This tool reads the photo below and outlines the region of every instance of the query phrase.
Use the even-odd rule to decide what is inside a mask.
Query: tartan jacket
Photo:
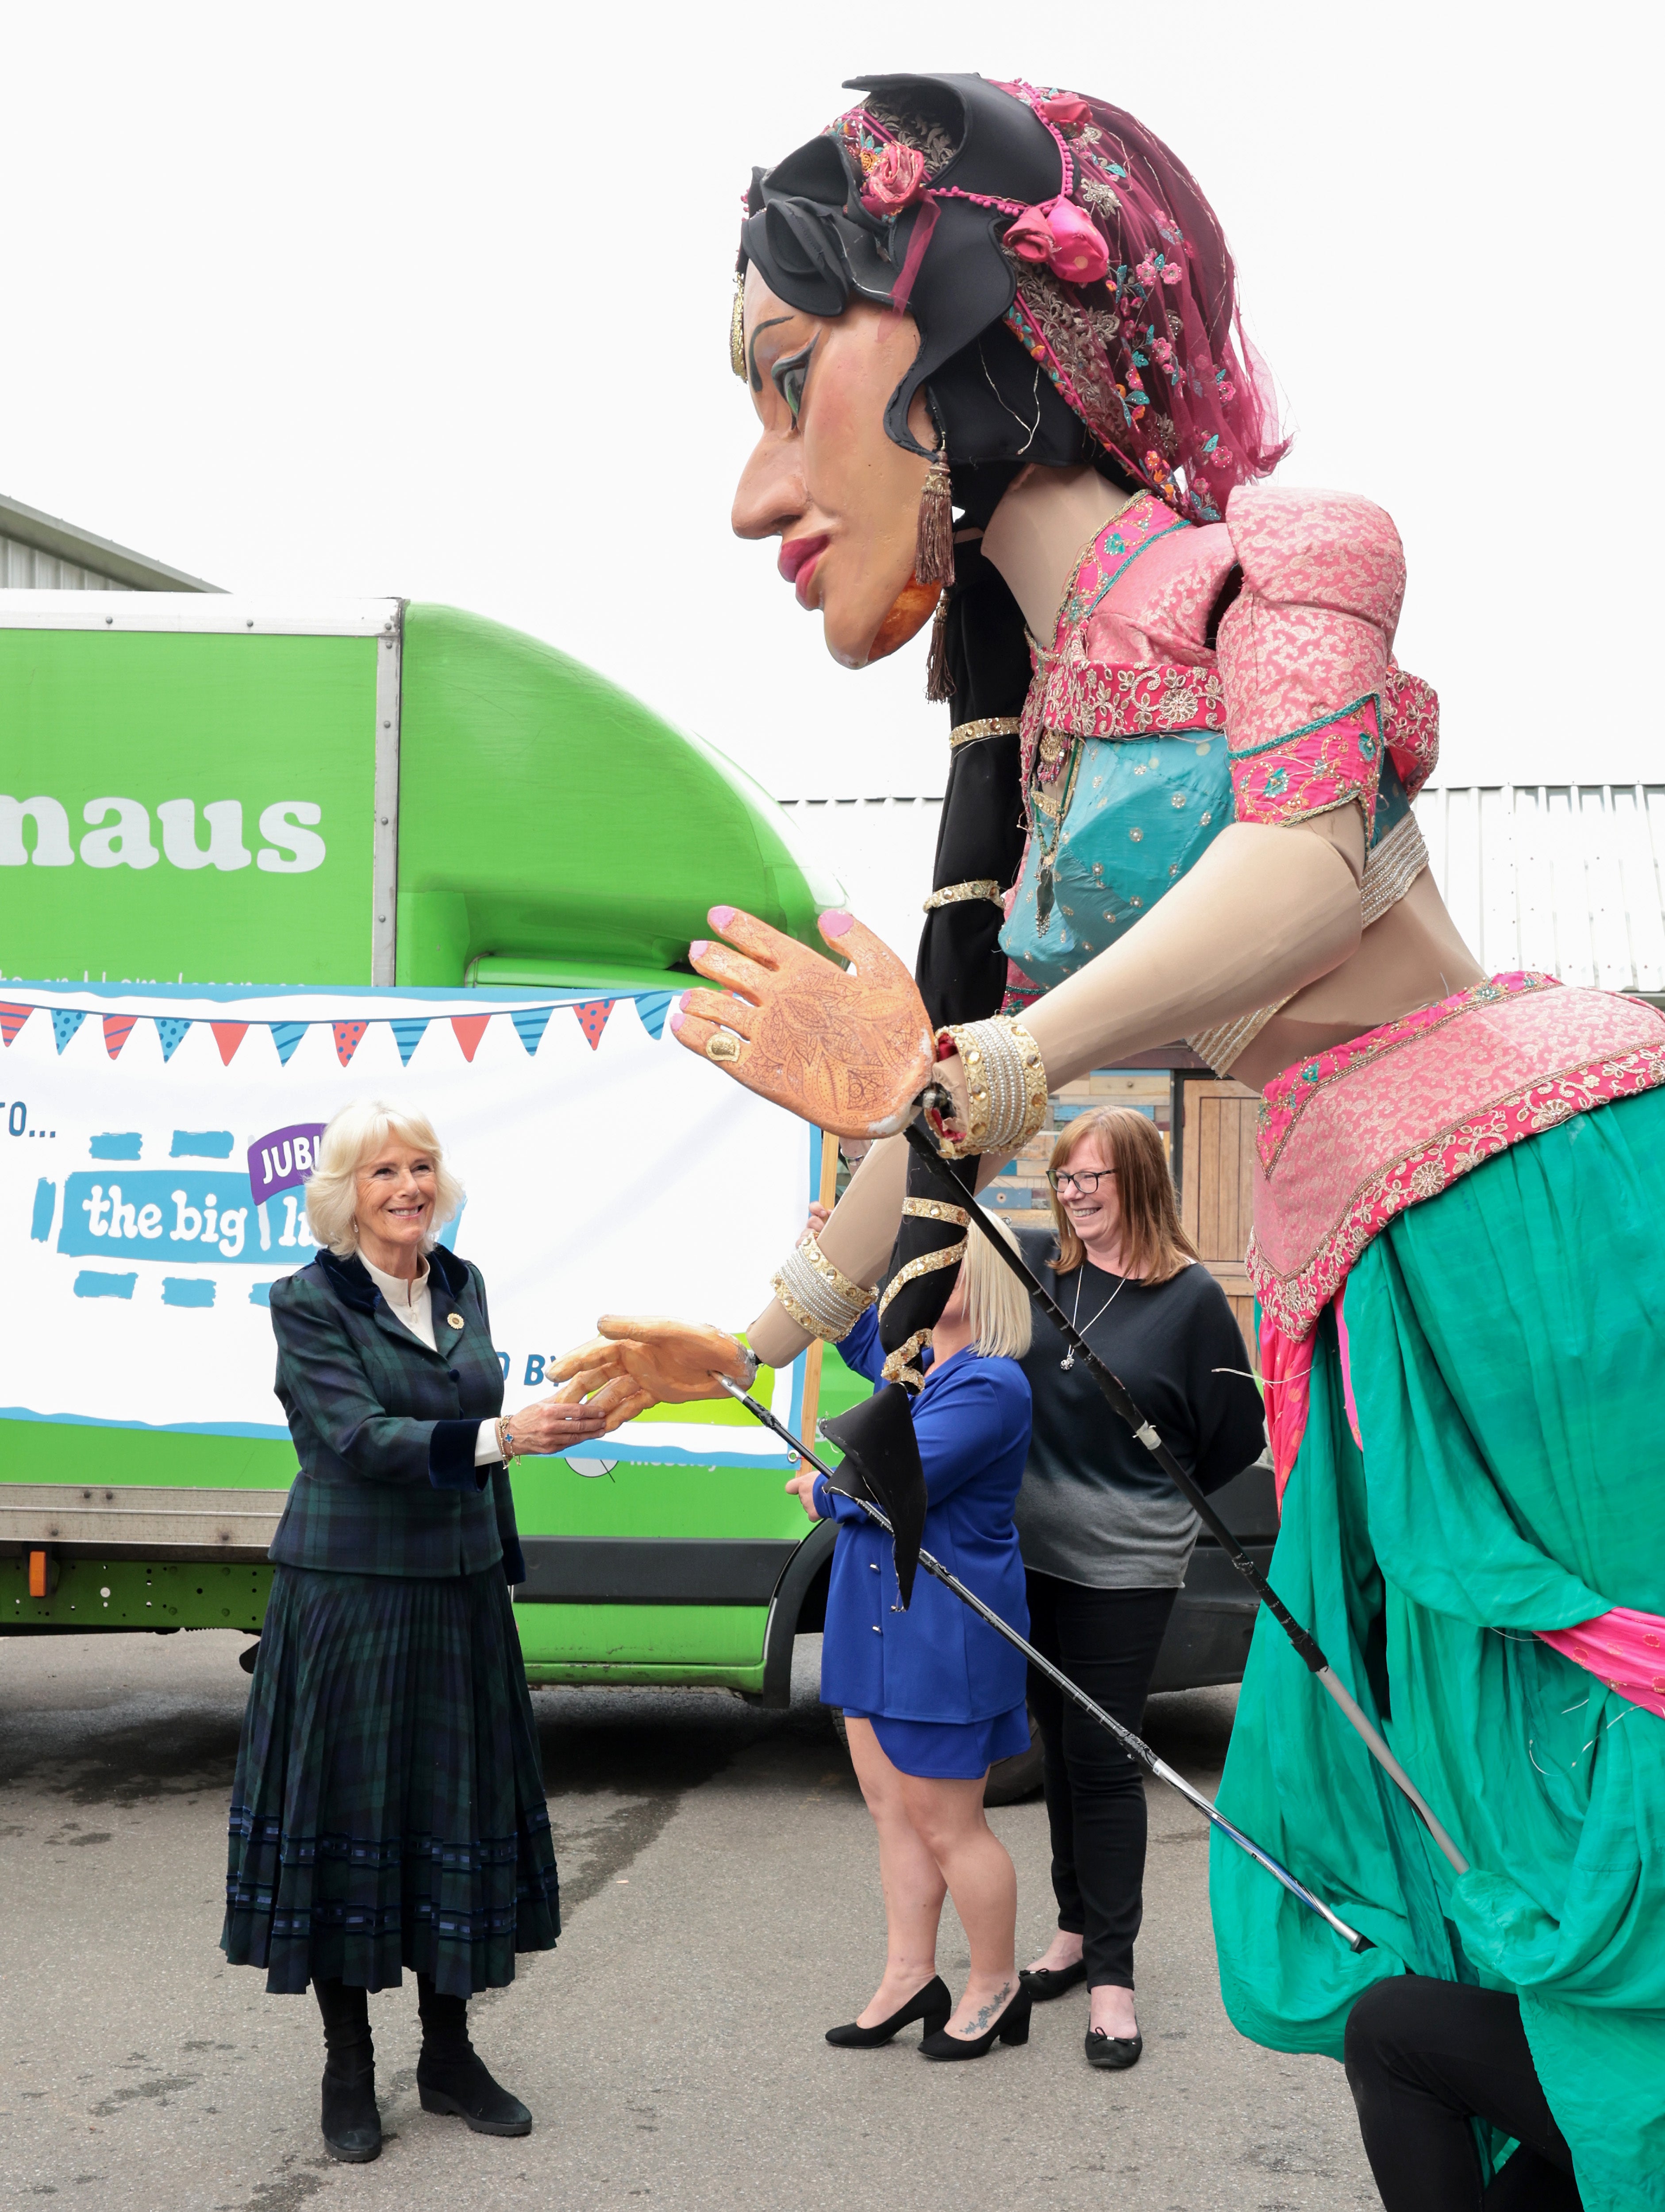
[[[510,1583],[525,1579],[507,1468],[500,1462],[474,1465],[478,1423],[501,1412],[504,1376],[490,1338],[483,1278],[474,1267],[439,1246],[428,1254],[437,1351],[431,1352],[392,1311],[359,1259],[321,1252],[309,1266],[271,1286],[270,1311],[278,1348],[275,1390],[287,1417],[301,1465],[269,1558],[292,1566],[415,1577],[443,1577],[478,1572],[501,1561]]]

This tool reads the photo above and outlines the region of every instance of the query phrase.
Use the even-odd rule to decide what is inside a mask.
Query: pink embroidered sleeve
[[[1405,575],[1402,548],[1390,518],[1369,502],[1334,494],[1244,489],[1232,495],[1227,520],[1243,575],[1243,589],[1219,628],[1218,658],[1232,766],[1236,819],[1289,824],[1357,802],[1368,830],[1373,820],[1384,741],[1384,702]]]

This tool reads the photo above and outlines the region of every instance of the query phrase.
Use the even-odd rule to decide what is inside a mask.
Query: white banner
[[[9,1291],[0,1417],[267,1437],[288,1434],[274,1395],[270,1285],[313,1257],[301,1194],[315,1132],[347,1101],[375,1097],[426,1114],[468,1191],[465,1210],[443,1240],[482,1269],[511,1408],[539,1394],[544,1361],[592,1333],[599,1311],[661,1311],[744,1328],[804,1220],[818,1138],[677,1046],[664,1027],[666,993],[599,999],[553,993],[72,988],[6,983],[0,985],[0,1255]],[[634,1424],[605,1443],[608,1458],[717,1463],[781,1459],[781,1447],[759,1429],[675,1420]]]

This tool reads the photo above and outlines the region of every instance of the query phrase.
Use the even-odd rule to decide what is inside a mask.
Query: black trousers
[[[1083,1934],[1088,1984],[1133,1987],[1133,1944],[1140,1925],[1147,1830],[1142,1769],[1112,1737],[1032,1668],[1027,1686],[1044,1747],[1044,1788],[1051,1833],[1053,1881],[1061,1930]],[[1177,1593],[1174,1588],[1093,1589],[1032,1571],[1027,1576],[1031,1643],[1124,1726],[1138,1733],[1160,1646]]]
[[[1345,2035],[1345,2066],[1359,2116],[1364,2146],[1386,2212],[1578,2212],[1581,2203],[1570,2153],[1539,2082],[1516,1999],[1497,1993],[1411,1975],[1376,1984],[1352,2008]],[[1520,2145],[1485,2191],[1472,2119],[1478,2118],[1516,2137]]]

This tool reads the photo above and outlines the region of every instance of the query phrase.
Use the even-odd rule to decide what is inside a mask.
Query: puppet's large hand
[[[755,1370],[750,1358],[734,1337],[708,1325],[687,1323],[671,1317],[601,1316],[597,1338],[565,1355],[548,1369],[549,1378],[560,1385],[554,1396],[562,1403],[581,1403],[605,1416],[605,1433],[610,1433],[656,1404],[720,1398],[726,1395],[714,1376],[720,1373],[749,1385]]]
[[[734,946],[700,940],[690,948],[693,966],[726,991],[692,990],[670,1018],[679,1042],[708,1058],[750,1089],[838,1136],[870,1139],[891,1134],[905,1126],[933,1070],[933,1029],[913,978],[889,948],[847,913],[835,910],[819,916],[820,934],[833,951],[855,964],[846,970],[756,918],[731,908],[716,907],[708,919]]]

